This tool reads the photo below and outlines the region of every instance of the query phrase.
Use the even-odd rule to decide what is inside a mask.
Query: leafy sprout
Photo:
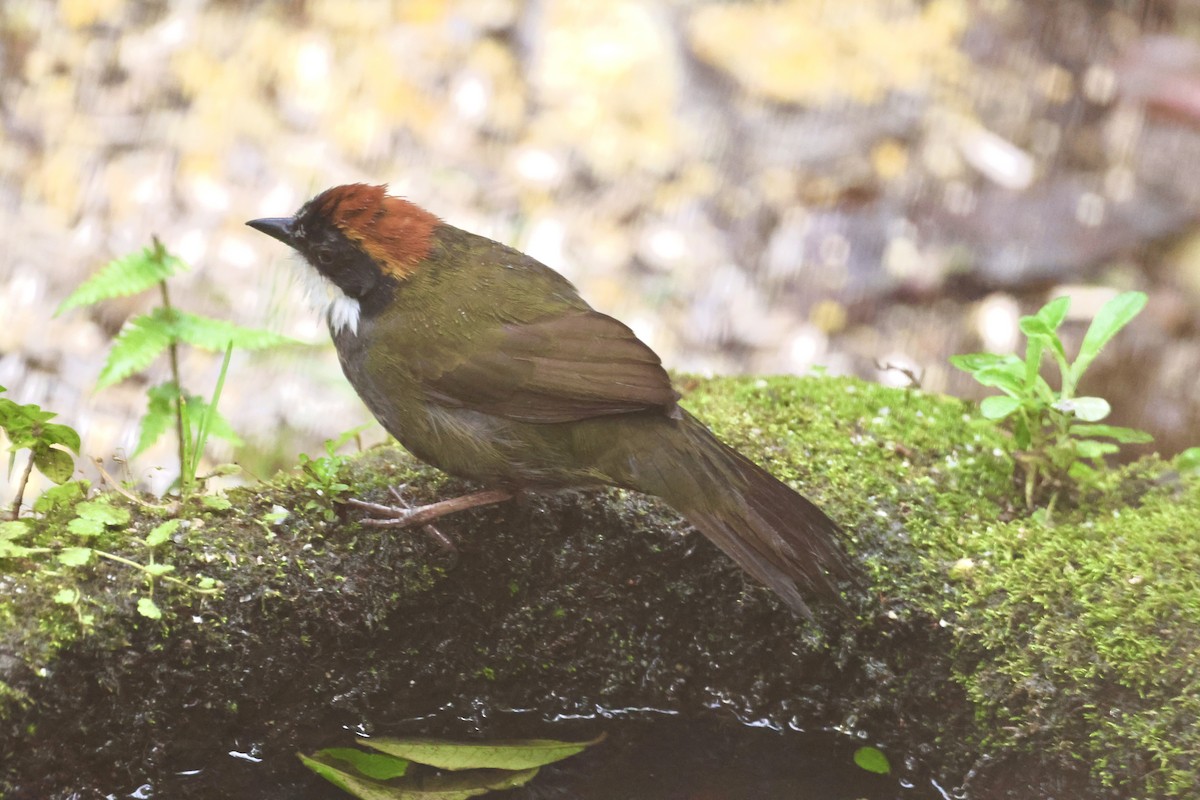
[[[81,444],[80,435],[70,426],[49,422],[57,415],[53,412],[45,411],[35,404],[19,404],[7,398],[0,397],[0,428],[10,442],[8,469],[10,473],[15,465],[17,452],[29,449],[29,455],[16,492],[10,515],[15,520],[19,516],[25,489],[32,471],[35,467],[53,483],[62,484],[70,480],[74,470],[74,460],[71,453],[79,455]],[[7,390],[0,386],[0,394]]]
[[[161,306],[127,321],[114,341],[97,382],[97,389],[106,388],[146,369],[165,353],[170,363],[171,379],[147,389],[148,409],[142,420],[136,455],[150,448],[171,426],[175,429],[179,458],[181,496],[189,497],[198,483],[197,475],[208,437],[215,436],[239,445],[241,441],[217,409],[234,348],[253,350],[294,342],[281,335],[181,311],[173,306],[166,280],[188,268],[182,260],[168,252],[156,238],[150,247],[110,262],[62,302],[56,313],[114,298],[136,294],[158,287]],[[185,391],[179,367],[179,348],[183,345],[224,353],[222,366],[209,399]]]
[[[1027,506],[1032,507],[1039,491],[1052,486],[1051,507],[1066,479],[1084,482],[1093,479],[1105,456],[1118,452],[1120,444],[1144,443],[1153,440],[1147,432],[1102,423],[1112,410],[1104,398],[1076,394],[1085,372],[1109,341],[1141,311],[1148,299],[1143,292],[1125,292],[1109,300],[1093,318],[1074,360],[1070,360],[1058,332],[1067,315],[1071,298],[1065,296],[1049,302],[1033,315],[1020,318],[1019,326],[1027,341],[1025,357],[984,353],[952,356],[951,364],[971,374],[980,384],[999,389],[1002,394],[985,398],[979,408],[985,419],[1010,423],[1017,449],[1017,462],[1023,471]],[[1058,369],[1060,389],[1056,390],[1039,374],[1046,356]]]

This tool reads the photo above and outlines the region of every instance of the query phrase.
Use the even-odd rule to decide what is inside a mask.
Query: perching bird
[[[607,486],[632,489],[662,498],[754,577],[775,591],[794,612],[812,618],[801,591],[838,598],[836,581],[852,574],[839,543],[839,527],[811,502],[723,443],[682,407],[658,356],[622,323],[591,308],[563,276],[513,248],[454,227],[412,203],[386,194],[386,186],[351,184],[327,189],[290,217],[252,220],[246,224],[295,248],[330,286],[327,320],[345,375],[383,427],[420,459],[448,473],[483,484],[484,490],[410,511],[393,510],[401,524],[419,524],[451,511],[506,500],[518,491]]]

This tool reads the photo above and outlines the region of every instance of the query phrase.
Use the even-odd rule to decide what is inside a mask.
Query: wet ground
[[[733,719],[687,719],[641,709],[622,713],[606,711],[592,719],[547,723],[519,720],[490,720],[488,726],[493,736],[524,736],[581,740],[605,733],[604,741],[573,758],[543,768],[527,786],[499,795],[516,800],[615,800],[622,797],[643,800],[768,800],[774,798],[820,798],[824,800],[947,800],[952,796],[911,757],[891,753],[896,768],[890,775],[872,774],[854,764],[854,752],[865,743],[860,737],[836,733],[807,733],[745,726]],[[347,795],[311,773],[290,753],[264,754],[252,741],[233,741],[228,752],[181,754],[179,761],[192,766],[155,785],[140,784],[143,796],[207,796],[336,800]],[[310,751],[327,746],[352,746],[354,732],[336,729],[323,736],[315,729],[304,746]],[[375,735],[404,736],[422,730],[418,724],[391,725]],[[137,792],[139,787],[118,787],[112,793],[119,797]]]

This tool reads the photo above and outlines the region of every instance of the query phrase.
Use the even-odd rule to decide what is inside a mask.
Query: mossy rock
[[[233,741],[253,741],[285,783],[295,779],[292,752],[326,745],[331,730],[429,715],[429,734],[500,733],[488,710],[524,707],[540,720],[608,708],[659,708],[693,715],[719,705],[744,717],[806,727],[862,730],[925,763],[951,785],[969,774],[972,797],[1028,796],[1050,788],[1101,797],[1189,797],[1200,788],[1189,754],[1200,750],[1200,682],[1194,662],[1200,628],[1200,484],[1152,458],[1106,476],[1104,488],[1061,501],[1050,522],[1027,514],[1001,434],[960,401],[839,378],[683,380],[687,406],[728,440],[824,507],[847,530],[847,547],[863,566],[867,589],[849,597],[855,617],[819,607],[816,627],[795,618],[663,505],[630,492],[566,493],[465,513],[438,526],[459,544],[455,555],[428,535],[360,527],[355,512],[317,496],[296,474],[229,493],[230,509],[197,507],[160,554],[182,579],[205,575],[222,582],[222,595],[208,598],[157,585],[154,598],[165,617],[156,621],[137,614],[145,578],[116,562],[94,559],[86,568],[55,568],[32,558],[0,562],[1,760],[11,795],[112,791],[150,779],[160,792],[182,791],[175,770],[225,756]],[[386,447],[349,460],[341,478],[360,494],[386,501],[385,485],[403,483],[415,503],[466,488]],[[163,520],[162,513],[113,496],[131,517],[89,543],[144,562],[140,538]],[[68,507],[38,520],[28,544],[56,548],[71,541]],[[81,592],[74,606],[52,601],[65,584]],[[205,786],[211,797],[234,787]]]

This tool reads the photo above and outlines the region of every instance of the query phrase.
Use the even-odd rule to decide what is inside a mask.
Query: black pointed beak
[[[296,246],[293,232],[294,218],[287,217],[285,218],[266,218],[251,220],[245,224],[292,247]]]

